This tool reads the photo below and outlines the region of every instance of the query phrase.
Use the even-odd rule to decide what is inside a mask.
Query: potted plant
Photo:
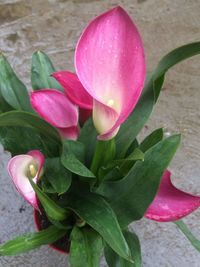
[[[8,164],[8,172],[18,191],[34,208],[34,217],[38,232],[17,237],[0,246],[0,256],[17,255],[46,244],[64,253],[68,253],[71,267],[98,267],[103,250],[108,266],[141,266],[141,254],[139,241],[136,235],[128,230],[129,224],[144,217],[161,222],[174,221],[195,247],[199,250],[200,244],[192,235],[187,227],[180,219],[189,214],[200,206],[200,197],[192,195],[175,188],[170,179],[171,174],[167,168],[180,143],[180,134],[165,137],[163,129],[156,129],[141,142],[138,141],[138,135],[148,119],[159,96],[167,70],[179,62],[200,53],[200,42],[185,45],[174,50],[162,58],[153,72],[146,76],[144,50],[142,40],[136,26],[125,10],[120,7],[115,7],[92,20],[83,32],[76,46],[75,59],[76,74],[65,70],[56,71],[47,55],[39,51],[34,53],[32,60],[31,79],[33,90],[29,93],[16,75],[4,56],[0,55],[0,133],[1,141],[5,149],[11,151],[12,157]]]

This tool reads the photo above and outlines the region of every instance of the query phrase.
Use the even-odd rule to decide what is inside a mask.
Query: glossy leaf
[[[35,192],[47,215],[49,217],[52,219],[56,220],[61,221],[67,218],[68,212],[66,209],[62,208],[56,204],[53,200],[46,195],[30,178],[29,180]]]
[[[197,239],[188,228],[185,223],[181,220],[179,220],[173,223],[177,224],[176,225],[185,236],[195,249],[200,252],[200,240]]]
[[[56,241],[60,238],[65,235],[66,231],[66,230],[59,229],[54,226],[50,226],[49,228],[36,233],[26,234],[9,241],[4,244],[0,246],[0,256],[15,255],[16,255],[27,252],[40,246],[52,243]]]
[[[108,264],[109,267],[141,267],[142,265],[141,252],[140,243],[138,238],[136,234],[126,231],[125,230],[124,234],[131,251],[132,258],[134,262],[132,263],[118,256],[110,247],[106,246],[104,251],[105,253],[106,260]]]
[[[72,209],[78,216],[84,220],[94,229],[98,232],[114,251],[122,257],[131,261],[129,248],[123,235],[119,225],[115,214],[110,206],[101,196],[91,193],[87,191],[83,193],[83,187],[80,194],[79,192],[68,195],[66,198],[68,208]]]
[[[32,59],[31,74],[31,78],[32,88],[35,90],[48,88],[59,89],[62,91],[62,89],[58,82],[52,77],[51,76],[55,71],[55,69],[51,61],[47,55],[43,52],[41,51],[37,51],[33,54]]]
[[[164,129],[161,128],[157,129],[150,134],[141,142],[140,146],[139,146],[142,151],[145,152],[150,148],[163,139],[163,130]]]
[[[0,56],[0,88],[1,94],[2,96],[9,105],[15,109],[19,110],[30,111],[28,112],[33,112],[33,111],[30,105],[29,97],[28,92],[25,86],[19,79],[16,75],[6,58],[1,53]]]
[[[58,194],[62,194],[66,192],[69,188],[71,184],[71,172],[70,172],[65,168],[63,166],[60,161],[60,158],[53,158],[49,159],[46,159],[44,175],[48,178],[47,179]]]
[[[152,73],[147,79],[142,95],[139,100],[135,108],[130,116],[121,127],[117,136],[116,137],[116,144],[118,157],[123,157],[131,144],[145,124],[149,117],[153,109],[153,107],[158,97],[164,81],[164,76],[168,69],[169,69],[179,62],[195,55],[200,54],[200,42],[196,42],[182,46],[176,49],[164,56],[158,64],[156,68]]]
[[[68,140],[63,143],[63,151],[61,159],[61,161],[64,167],[70,171],[74,173],[84,177],[95,178],[95,176],[84,164],[85,152],[85,148],[83,144],[77,141]]]
[[[103,245],[101,236],[95,231],[91,228],[87,227],[82,228],[74,227],[71,234],[70,256],[69,259],[71,266],[76,267],[81,267],[85,266],[90,267],[96,267],[100,266],[100,259]]]
[[[99,189],[99,193],[101,193],[109,199],[109,202],[116,213],[122,226],[127,226],[131,222],[138,219],[142,218],[146,210],[154,198],[158,189],[162,175],[164,171],[167,167],[176,151],[178,146],[180,142],[180,135],[175,135],[161,141],[151,148],[145,153],[144,161],[137,161],[136,163],[126,176],[121,180],[117,182],[108,182],[103,184]]]

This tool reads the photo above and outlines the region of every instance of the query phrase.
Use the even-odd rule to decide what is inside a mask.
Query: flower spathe
[[[42,168],[44,164],[45,159],[42,153],[38,150],[33,150],[25,154],[15,156],[9,160],[7,167],[8,172],[19,193],[23,196],[26,201],[32,205],[35,209],[39,209],[37,201],[36,195],[30,183],[28,178],[30,178],[36,183],[40,177],[42,172]]]
[[[79,80],[76,74],[73,73],[65,70],[61,71],[59,71],[52,74],[52,78],[53,77],[60,83],[64,90],[66,94],[72,102],[73,103],[79,106],[80,108],[88,110],[91,110],[93,106],[93,99],[87,92]]]
[[[30,93],[30,101],[33,108],[41,117],[53,126],[56,127],[62,137],[64,138],[76,140],[78,136],[79,130],[77,125],[78,123],[78,107],[71,102],[63,93],[55,89],[42,89]]]
[[[99,134],[98,139],[105,140],[112,138],[117,132],[120,126],[127,118],[135,106],[141,94],[145,78],[145,64],[143,46],[138,30],[129,16],[121,7],[116,7],[94,19],[86,28],[82,34],[76,48],[75,57],[75,64],[77,75],[84,88],[93,99],[93,118],[94,124]]]
[[[191,213],[199,207],[200,207],[200,197],[191,195],[176,188],[172,183],[170,178],[171,174],[167,169],[163,175],[158,192],[155,198],[147,210],[145,216],[146,218],[160,222],[164,222],[175,221],[180,219]]]

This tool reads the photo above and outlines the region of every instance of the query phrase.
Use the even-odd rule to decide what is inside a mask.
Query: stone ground
[[[159,58],[172,49],[186,43],[199,40],[200,34],[200,0],[126,0],[122,1],[80,0],[69,1],[65,0],[0,0],[0,48],[8,58],[24,82],[30,87],[30,62],[32,53],[39,49],[48,53],[53,60],[57,68],[67,68],[73,70],[73,60],[74,48],[81,31],[91,18],[112,7],[119,4],[127,10],[138,26],[144,41],[148,70],[153,70]],[[200,157],[200,147],[199,143],[200,135],[200,110],[199,106],[200,98],[200,57],[198,56],[180,64],[172,69],[167,76],[166,82],[158,104],[143,134],[147,134],[151,130],[157,127],[165,127],[169,134],[178,132],[182,134],[182,141],[181,146],[170,168],[173,173],[173,181],[178,187],[195,194],[200,195],[200,171],[199,167]],[[200,267],[200,255],[181,234],[172,223],[164,223],[160,224],[144,219],[130,226],[139,234],[141,242],[144,267]],[[0,242],[3,242],[17,235],[34,230],[31,207],[27,205],[15,190],[6,172],[6,165],[10,156],[0,148]],[[58,254],[47,247],[43,247],[27,254],[14,257],[0,257],[0,267],[56,267],[62,267],[67,266],[67,257]],[[200,238],[200,211],[196,211],[185,220],[196,236]]]

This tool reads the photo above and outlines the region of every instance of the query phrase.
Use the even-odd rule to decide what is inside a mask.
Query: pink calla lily
[[[200,206],[200,197],[189,194],[178,189],[173,185],[170,178],[171,174],[167,169],[163,175],[159,189],[157,194],[155,198],[151,204],[146,212],[145,216],[146,218],[160,222],[165,222],[174,221],[178,220],[187,215],[191,213],[195,210]]]
[[[82,34],[76,48],[75,59],[75,65],[78,78],[87,92],[93,99],[93,118],[95,126],[99,134],[98,139],[102,140],[106,140],[115,136],[120,126],[127,118],[135,106],[141,94],[145,78],[145,64],[143,46],[140,36],[136,27],[126,12],[121,7],[117,7],[104,13],[93,20],[87,27]]]
[[[26,201],[32,205],[35,209],[39,209],[37,200],[36,195],[28,179],[29,176],[36,183],[41,175],[42,171],[42,166],[43,168],[45,158],[41,152],[37,150],[32,150],[34,151],[31,151],[26,154],[18,155],[10,159],[8,163],[7,169],[9,174],[19,193],[23,196]]]
[[[78,136],[79,130],[77,125],[78,123],[78,107],[71,102],[63,93],[55,89],[42,89],[30,93],[30,101],[33,108],[41,117],[53,126],[56,127],[60,134],[63,138],[72,139],[76,140]]]

